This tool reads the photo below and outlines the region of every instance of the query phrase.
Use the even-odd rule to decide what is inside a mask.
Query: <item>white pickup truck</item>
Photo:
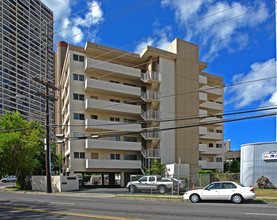
[[[141,191],[151,191],[151,190],[155,191],[159,191],[159,193],[163,194],[167,192],[172,190],[172,183],[173,185],[173,190],[179,189],[178,188],[178,181],[170,181],[169,178],[162,179],[161,176],[155,175],[148,175],[150,176],[145,176],[141,177],[138,181],[132,181],[127,183],[127,186],[126,186],[129,191],[129,192],[133,193]]]

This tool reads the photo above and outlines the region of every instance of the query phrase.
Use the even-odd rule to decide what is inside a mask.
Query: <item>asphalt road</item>
[[[253,201],[237,205],[227,202],[203,202],[195,204],[189,202],[164,200],[151,200],[123,198],[101,198],[101,194],[89,196],[82,196],[76,193],[76,196],[62,195],[57,195],[53,194],[49,195],[31,194],[4,192],[0,192],[0,219],[81,219],[114,219],[118,220],[129,219],[155,219],[164,220],[187,219],[246,219],[277,219],[277,204],[265,204],[259,201]]]

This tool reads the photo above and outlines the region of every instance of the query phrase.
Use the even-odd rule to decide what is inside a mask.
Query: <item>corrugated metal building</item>
[[[275,187],[277,186],[277,142],[269,142],[267,143],[262,143],[246,144],[241,146],[241,171],[240,182],[245,186],[257,186],[257,179],[262,176],[266,176]]]

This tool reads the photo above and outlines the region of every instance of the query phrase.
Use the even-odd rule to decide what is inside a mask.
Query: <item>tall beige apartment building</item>
[[[36,77],[45,80],[45,44],[46,40],[45,31],[45,24],[48,23],[50,32],[53,32],[53,12],[48,8],[39,0],[0,0],[0,116],[6,111],[12,112],[19,111],[21,115],[30,120],[39,121],[44,124],[45,122],[45,106],[44,108],[45,97],[41,97],[37,92],[43,92],[45,87],[33,81],[31,77]],[[53,50],[49,48],[49,73],[46,78],[47,82],[54,83],[54,69]],[[50,100],[50,111],[53,116],[54,103]],[[49,44],[53,43],[53,37],[49,35]]]
[[[189,126],[212,118],[198,118],[202,116],[223,112],[223,89],[213,87],[223,86],[222,78],[203,72],[207,65],[203,62],[199,61],[198,46],[176,38],[168,47],[167,51],[148,46],[139,54],[132,53],[93,43],[88,42],[84,48],[59,42],[56,54],[56,86],[63,88],[58,95],[59,101],[56,108],[56,123],[63,126],[58,127],[57,132],[65,135],[64,143],[58,147],[63,154],[66,173],[92,173],[109,174],[110,185],[114,182],[116,176],[121,176],[121,186],[129,179],[130,174],[144,173],[155,159],[167,164],[181,163],[189,165],[190,174],[195,174],[198,169],[209,169],[220,170],[224,167],[221,153],[223,141],[223,125]],[[175,129],[184,126],[188,128]]]

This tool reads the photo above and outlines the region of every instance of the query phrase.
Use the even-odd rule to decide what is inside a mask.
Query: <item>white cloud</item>
[[[145,41],[143,41],[139,44],[137,46],[135,49],[135,53],[141,53],[143,50],[144,48],[145,50],[146,46],[152,46],[154,42],[154,41],[153,39],[149,39]]]
[[[99,24],[103,21],[103,12],[97,0],[93,0],[88,2],[86,7],[90,8],[84,14],[82,13],[67,17],[68,15],[72,14],[72,8],[74,5],[74,0],[42,0],[54,13],[54,20],[62,18],[60,21],[56,22],[54,27],[54,31],[58,31],[55,37],[55,41],[64,40],[68,42],[72,42],[76,44],[82,43],[84,40],[95,41],[96,35],[98,31],[98,27],[94,28],[91,26]],[[86,31],[87,28],[91,28],[90,30]],[[61,30],[65,30],[66,31],[58,32]],[[82,33],[83,30],[86,33]]]
[[[264,2],[259,2],[251,4],[238,5],[241,3],[235,1],[231,3],[226,1],[210,0],[205,1],[203,0],[162,0],[161,4],[165,7],[166,6],[173,8],[175,12],[176,19],[181,25],[204,17],[208,17],[188,26],[185,26],[187,34],[186,35],[185,40],[194,41],[200,45],[210,44],[204,48],[206,54],[203,58],[204,61],[210,62],[218,56],[220,51],[227,48],[230,52],[234,51],[231,48],[241,49],[247,46],[247,41],[248,37],[247,34],[240,37],[231,39],[233,35],[242,32],[243,28],[248,28],[255,27],[266,21],[269,16],[268,8],[264,8],[256,11],[253,10],[266,6]],[[225,10],[231,7],[233,7],[231,10]],[[245,13],[252,11],[252,13],[246,14]],[[216,15],[209,17],[209,15],[216,14]],[[224,11],[221,13],[217,12]],[[222,22],[226,20],[229,21]],[[212,25],[216,23],[219,24]]]
[[[234,75],[232,81],[235,84],[242,82],[254,81],[255,80],[261,80],[255,82],[234,86],[233,86],[226,90],[226,95],[230,98],[225,101],[225,104],[233,104],[237,108],[243,107],[251,104],[255,102],[262,103],[273,103],[271,104],[277,103],[276,84],[276,78],[264,80],[259,79],[274,77],[275,75],[275,60],[274,58],[262,63],[255,63],[251,65],[251,70],[246,74],[242,74],[244,73]]]

